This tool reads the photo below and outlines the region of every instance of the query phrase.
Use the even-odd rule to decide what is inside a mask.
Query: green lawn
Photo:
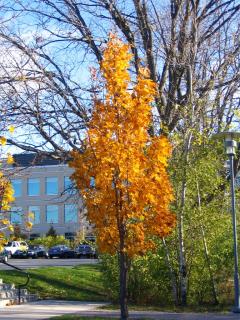
[[[106,301],[106,295],[105,297],[103,286],[100,268],[98,265],[83,265],[70,268],[62,267],[47,267],[28,270],[30,277],[30,281],[28,285],[28,290],[33,293],[38,293],[41,298],[86,301]],[[14,283],[16,284],[25,282],[25,278],[18,271],[0,271],[0,278],[2,278],[5,283]]]
[[[37,293],[41,298],[46,299],[74,300],[77,301],[108,301],[105,293],[101,271],[99,265],[81,265],[70,268],[62,267],[43,267],[41,268],[28,270],[31,278],[28,286],[28,290],[33,293]],[[189,306],[185,308],[172,306],[137,306],[129,304],[129,310],[143,310],[147,311],[151,310],[160,311],[191,312],[227,312],[230,310],[230,306],[223,305],[213,306],[209,305],[203,306]],[[25,277],[16,271],[0,271],[0,278],[2,278],[5,283],[25,283]],[[75,319],[79,320],[86,319],[75,315],[63,317],[57,319]],[[103,308],[106,309],[119,309],[119,305],[108,305]],[[104,318],[86,318],[91,319],[99,320]]]

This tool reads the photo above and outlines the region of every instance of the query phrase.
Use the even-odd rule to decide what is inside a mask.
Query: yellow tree
[[[9,154],[5,160],[4,158],[0,159],[0,252],[4,249],[4,245],[7,241],[7,234],[10,231],[14,231],[14,227],[11,223],[10,219],[11,209],[11,204],[14,200],[14,191],[9,177],[9,173],[8,166],[12,164],[14,160],[11,154]],[[32,224],[29,220],[30,214],[26,214],[25,228],[29,230],[32,226]],[[7,140],[4,136],[0,136],[0,146],[5,146],[7,141]],[[11,125],[8,132],[13,133],[14,129]]]
[[[10,203],[15,200],[14,199],[13,194],[13,189],[11,184],[8,178],[3,176],[2,172],[0,172],[0,253],[3,249],[3,247],[7,240],[6,239],[6,230],[13,231],[13,227],[10,222],[8,218],[8,213],[10,209]]]
[[[124,44],[115,36],[111,35],[100,66],[104,81],[105,91],[105,100],[94,98],[94,108],[92,118],[89,124],[85,141],[85,148],[82,153],[73,152],[73,160],[70,165],[75,169],[73,177],[86,202],[89,221],[95,225],[98,244],[100,252],[119,253],[120,279],[120,302],[122,319],[128,319],[127,294],[127,279],[130,259],[135,255],[140,255],[150,249],[154,248],[153,236],[163,237],[169,233],[175,224],[175,216],[168,211],[169,204],[173,197],[166,168],[171,149],[166,136],[151,137],[148,132],[151,122],[151,103],[154,99],[156,89],[154,83],[148,79],[148,70],[142,69],[133,86],[128,70],[132,56],[128,45]]]
[[[10,205],[14,200],[13,192],[14,194],[14,192],[9,178],[7,176],[5,171],[4,173],[4,161],[2,158],[0,161],[0,251],[2,251],[5,243],[6,243],[6,230],[13,231],[13,226],[12,226],[8,217],[11,206]],[[5,145],[7,140],[4,136],[0,136],[0,145],[3,146]],[[9,154],[6,160],[7,164],[12,164],[13,160],[12,156]],[[12,129],[12,128],[8,129],[11,133]]]

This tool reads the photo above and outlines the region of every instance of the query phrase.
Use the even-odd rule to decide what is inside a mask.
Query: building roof
[[[66,164],[66,162],[62,162],[64,161],[58,159],[54,159],[49,156],[45,156],[34,153],[24,153],[20,154],[15,154],[13,155],[14,161],[14,166],[26,167],[33,166],[40,166],[55,165]]]

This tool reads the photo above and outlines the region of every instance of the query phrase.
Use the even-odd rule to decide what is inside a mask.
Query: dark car
[[[8,260],[8,252],[5,250],[4,250],[0,252],[0,262],[7,262]]]
[[[82,244],[75,248],[76,256],[79,258],[83,257],[88,258],[97,258],[97,253],[95,248],[88,244]]]
[[[75,256],[75,251],[70,249],[70,248],[65,245],[56,245],[58,246],[51,247],[48,252],[49,258],[51,258],[51,259],[55,257],[60,258],[74,258]]]
[[[28,254],[26,250],[16,250],[11,256],[11,258],[20,259],[28,258]]]
[[[48,258],[49,256],[47,251],[44,246],[40,245],[30,245],[28,251],[27,250],[28,257],[33,259],[36,258]]]

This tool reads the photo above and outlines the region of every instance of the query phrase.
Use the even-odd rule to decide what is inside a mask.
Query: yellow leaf
[[[14,163],[14,159],[12,155],[8,154],[7,159],[7,164],[13,164]]]
[[[7,219],[4,219],[0,220],[0,222],[4,225],[8,225],[9,224],[9,220]]]
[[[14,227],[11,225],[9,225],[8,228],[8,230],[13,232],[14,231]]]
[[[34,219],[35,215],[34,212],[29,212],[28,215],[28,217]]]
[[[5,144],[6,146],[7,139],[5,137],[1,136],[0,139],[0,144],[4,146]]]
[[[14,126],[10,125],[8,129],[10,133],[13,133],[15,129]]]
[[[25,226],[27,229],[31,229],[33,224],[31,222],[27,221],[25,224]]]

